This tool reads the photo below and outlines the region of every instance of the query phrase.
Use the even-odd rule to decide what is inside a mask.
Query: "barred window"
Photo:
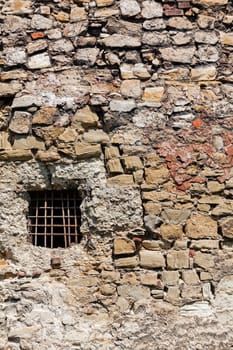
[[[73,243],[79,243],[81,239],[80,227],[81,225],[81,212],[80,208],[81,200],[77,190],[68,190],[56,191],[50,190],[52,191],[35,191],[29,192],[30,198],[28,221],[28,228],[30,240],[33,245],[51,248],[55,248],[60,247],[67,248]]]

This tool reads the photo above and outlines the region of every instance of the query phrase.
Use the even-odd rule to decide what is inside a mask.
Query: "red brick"
[[[179,9],[173,9],[169,10],[165,10],[165,15],[168,16],[182,16],[184,14],[183,10]]]
[[[35,32],[31,34],[32,39],[34,40],[43,38],[45,35],[43,32]]]
[[[191,6],[190,2],[188,1],[181,1],[183,2],[178,2],[178,8],[180,9],[184,9],[192,7]]]

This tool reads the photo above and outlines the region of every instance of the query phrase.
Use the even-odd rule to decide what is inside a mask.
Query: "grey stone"
[[[163,13],[163,9],[161,4],[158,2],[156,2],[151,0],[147,0],[142,2],[142,11],[141,13],[143,18],[148,19],[154,18],[157,17],[162,17]]]
[[[99,41],[100,43],[101,44],[107,47],[118,48],[136,48],[141,46],[141,42],[140,37],[126,35],[118,34],[113,34]]]
[[[43,53],[42,53],[35,55],[34,55],[28,58],[28,60],[27,64],[29,69],[39,69],[51,67],[51,63],[50,58],[47,52]]]
[[[44,30],[52,28],[53,22],[52,20],[44,16],[37,14],[36,14],[32,16],[31,25],[31,27],[37,30]]]
[[[137,1],[135,0],[121,0],[120,3],[120,10],[122,15],[125,16],[131,17],[135,16],[141,12],[141,9]]]
[[[130,99],[126,100],[111,100],[110,103],[110,107],[111,111],[119,112],[120,113],[129,112],[136,108],[136,104],[134,100],[133,99]]]
[[[15,133],[20,134],[26,134],[28,133],[30,129],[31,119],[31,114],[26,112],[16,111],[13,116],[13,117],[10,122],[9,127],[10,130]]]

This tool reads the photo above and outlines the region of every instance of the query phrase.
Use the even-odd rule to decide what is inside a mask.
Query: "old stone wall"
[[[233,6],[231,0],[95,0],[1,0],[0,29],[1,33],[0,62],[0,350],[82,350],[148,349],[231,350],[233,342],[233,131],[232,115],[233,111]],[[81,194],[82,242],[66,249],[62,248],[53,249],[33,246],[30,242],[27,222],[30,200],[29,192],[33,190],[68,189],[77,188]]]

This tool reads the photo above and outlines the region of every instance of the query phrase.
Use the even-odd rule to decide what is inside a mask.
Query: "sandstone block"
[[[160,268],[165,267],[165,259],[161,252],[157,251],[141,250],[139,254],[140,262],[140,266],[143,268]]]
[[[101,154],[101,150],[100,145],[89,145],[81,143],[77,143],[76,145],[75,143],[75,151],[77,158],[84,159],[84,158],[99,157]]]
[[[122,285],[117,288],[118,294],[120,296],[126,298],[130,298],[134,300],[137,300],[146,299],[150,297],[150,289],[146,287],[142,286],[140,286]]]
[[[214,6],[219,6],[226,5],[228,2],[228,0],[193,0],[194,5],[196,3],[205,5]]]
[[[114,2],[114,0],[96,0],[96,3],[98,7],[100,7],[111,6]]]
[[[122,174],[124,172],[120,161],[118,158],[113,158],[115,159],[110,159],[107,163],[107,168],[109,173],[113,175],[116,174],[114,175],[118,174]]]
[[[53,24],[53,21],[51,19],[41,15],[37,14],[36,14],[32,16],[31,25],[32,28],[38,30],[46,30],[52,28]]]
[[[233,46],[233,32],[227,33],[221,32],[220,34],[220,38],[222,45],[231,46]]]
[[[175,16],[168,19],[167,24],[168,27],[180,30],[192,30],[194,27],[193,23],[188,20],[188,19],[184,17],[179,17]]]
[[[214,262],[214,258],[211,254],[199,252],[199,251],[195,253],[194,258],[194,263],[195,265],[200,267],[206,270],[207,270],[214,267],[215,263]]]
[[[218,41],[219,40],[218,37],[215,32],[197,31],[196,30],[194,37],[196,42],[200,43],[209,44],[215,45]]]
[[[140,80],[133,79],[131,80],[126,80],[122,81],[121,86],[121,94],[124,96],[128,97],[137,98],[141,97],[142,93],[141,85]]]
[[[34,114],[32,120],[32,124],[46,124],[48,125],[53,123],[53,118],[56,112],[56,108],[52,107],[43,107]]]
[[[145,88],[142,98],[144,101],[155,102],[160,102],[162,99],[164,95],[164,87],[160,86],[157,87]]]
[[[78,49],[78,50],[75,56],[75,61],[76,59],[77,64],[82,65],[84,64],[91,67],[95,64],[100,51],[98,48],[81,48],[83,49]]]
[[[140,281],[142,285],[151,286],[155,287],[159,285],[158,284],[157,273],[156,272],[152,272],[150,273],[142,274],[140,277]]]
[[[25,14],[29,14],[33,12],[32,3],[32,1],[26,0],[9,0],[8,2],[3,5],[2,12],[2,13],[9,14],[21,15]]]
[[[160,33],[154,32],[144,32],[142,38],[142,43],[146,45],[155,46],[164,46],[168,44],[169,42],[169,38],[167,34]]]
[[[116,290],[116,286],[113,284],[104,284],[102,285],[101,285],[99,290],[101,294],[106,296],[110,296],[114,294],[115,294]]]
[[[189,268],[189,251],[187,250],[178,251],[174,250],[169,250],[167,256],[167,263],[168,269],[180,269],[185,268],[185,269]]]
[[[194,81],[209,80],[213,80],[216,78],[217,72],[215,67],[213,66],[198,66],[200,67],[192,68],[191,71],[191,79]]]
[[[17,83],[0,83],[0,97],[4,97],[14,95],[21,90],[22,86],[21,84]]]
[[[125,238],[118,238],[114,240],[113,250],[114,254],[115,255],[130,254],[135,253],[136,247],[135,249],[135,244],[132,240]]]
[[[65,131],[58,136],[58,140],[65,143],[70,143],[75,142],[78,136],[78,134],[75,129],[71,128],[72,127],[68,127],[64,130]]]
[[[176,198],[175,194],[173,194],[167,191],[149,191],[147,192],[142,192],[142,198],[143,200],[158,201],[164,201],[175,200]]]
[[[190,47],[188,48],[175,48],[177,49],[171,48],[163,48],[159,49],[160,52],[163,59],[167,61],[175,62],[180,63],[191,63],[195,52],[195,48],[194,47]]]
[[[9,136],[8,132],[0,131],[0,149],[6,150],[7,149],[11,149],[11,145],[9,141]]]
[[[224,190],[225,187],[224,184],[220,183],[217,181],[208,181],[207,183],[207,187],[210,193],[217,193],[223,190]]]
[[[123,175],[118,175],[108,179],[108,184],[112,185],[121,186],[130,186],[134,185],[133,175],[125,175],[121,174]]]
[[[71,126],[77,127],[79,124],[80,123],[85,127],[90,127],[97,126],[98,122],[98,117],[96,113],[92,112],[92,111],[89,106],[87,106],[83,108],[78,110],[72,118]]]
[[[118,158],[120,155],[118,147],[110,146],[112,147],[106,147],[105,150],[105,158],[108,159],[114,158]]]
[[[25,137],[21,136],[16,136],[15,139],[13,146],[13,149],[16,150],[28,150],[35,149],[44,150],[45,148],[44,142],[43,142],[35,137],[33,136],[29,136]]]
[[[195,285],[200,283],[199,278],[196,271],[194,270],[186,270],[182,271],[182,278],[185,283],[189,285]]]
[[[175,305],[177,305],[179,303],[180,297],[180,291],[179,287],[175,286],[170,286],[167,291],[165,298],[165,300]]]
[[[116,268],[133,268],[138,266],[138,258],[135,256],[131,257],[121,258],[115,260],[114,263]]]
[[[182,298],[186,299],[185,300],[185,302],[190,302],[196,300],[202,300],[202,290],[200,285],[195,285],[197,286],[191,285],[193,286],[185,285],[184,286],[181,293]]]
[[[216,238],[218,237],[217,228],[217,222],[208,216],[207,215],[197,214],[193,214],[187,222],[185,230],[187,237],[196,239],[205,238]]]
[[[113,34],[103,39],[99,40],[99,43],[106,47],[113,48],[137,48],[141,46],[141,41],[139,37],[126,35],[118,34]]]
[[[150,250],[160,250],[164,248],[164,242],[163,242],[159,240],[143,240],[142,243],[142,245],[145,249]]]
[[[120,278],[120,273],[117,271],[113,271],[103,270],[101,273],[101,278],[106,282],[112,283],[113,282],[119,282]]]
[[[3,161],[25,161],[29,160],[33,158],[33,156],[30,150],[2,150],[4,151],[0,151],[0,160]]]
[[[232,215],[233,209],[233,201],[229,200],[224,203],[216,206],[212,211],[212,215],[217,216],[217,217],[220,216]]]
[[[106,143],[110,141],[108,134],[107,134],[102,130],[98,130],[98,129],[96,130],[90,130],[87,132],[83,134],[83,138],[84,142],[91,143]]]
[[[165,182],[169,179],[169,172],[166,166],[161,166],[161,167],[156,169],[150,168],[145,168],[145,171],[146,183],[149,184],[159,185],[164,183]]]
[[[163,271],[162,274],[162,280],[165,285],[170,286],[174,286],[178,284],[179,280],[179,272],[177,271]]]
[[[72,22],[76,22],[84,20],[88,19],[87,18],[87,13],[85,9],[86,8],[75,6],[77,7],[73,7],[71,8],[70,17],[70,21]]]
[[[188,209],[175,209],[165,208],[162,212],[162,217],[165,222],[173,224],[182,224],[186,223],[186,222],[189,217],[191,213],[192,212]]]
[[[36,159],[40,161],[47,162],[55,162],[61,159],[61,157],[57,152],[53,151],[43,151],[41,150],[37,152],[35,158]]]
[[[225,237],[232,239],[233,239],[233,217],[227,217],[225,218],[220,220],[219,223],[222,231],[222,235]]]
[[[204,239],[200,240],[193,240],[191,243],[190,248],[198,249],[209,250],[215,249],[219,249],[219,240],[207,239]]]
[[[143,204],[143,209],[144,207],[145,214],[152,215],[159,215],[161,213],[162,207],[160,203],[148,202],[147,202]]]
[[[127,172],[128,171],[133,171],[143,169],[143,165],[142,162],[140,158],[136,156],[127,156],[129,157],[124,157],[123,156],[122,161]]]
[[[160,227],[160,233],[162,237],[164,240],[168,240],[181,239],[183,235],[183,232],[182,225],[168,224],[162,224]]]
[[[15,111],[13,117],[10,122],[9,127],[9,129],[13,132],[17,134],[27,134],[29,131],[31,123],[31,114],[27,112]]]

